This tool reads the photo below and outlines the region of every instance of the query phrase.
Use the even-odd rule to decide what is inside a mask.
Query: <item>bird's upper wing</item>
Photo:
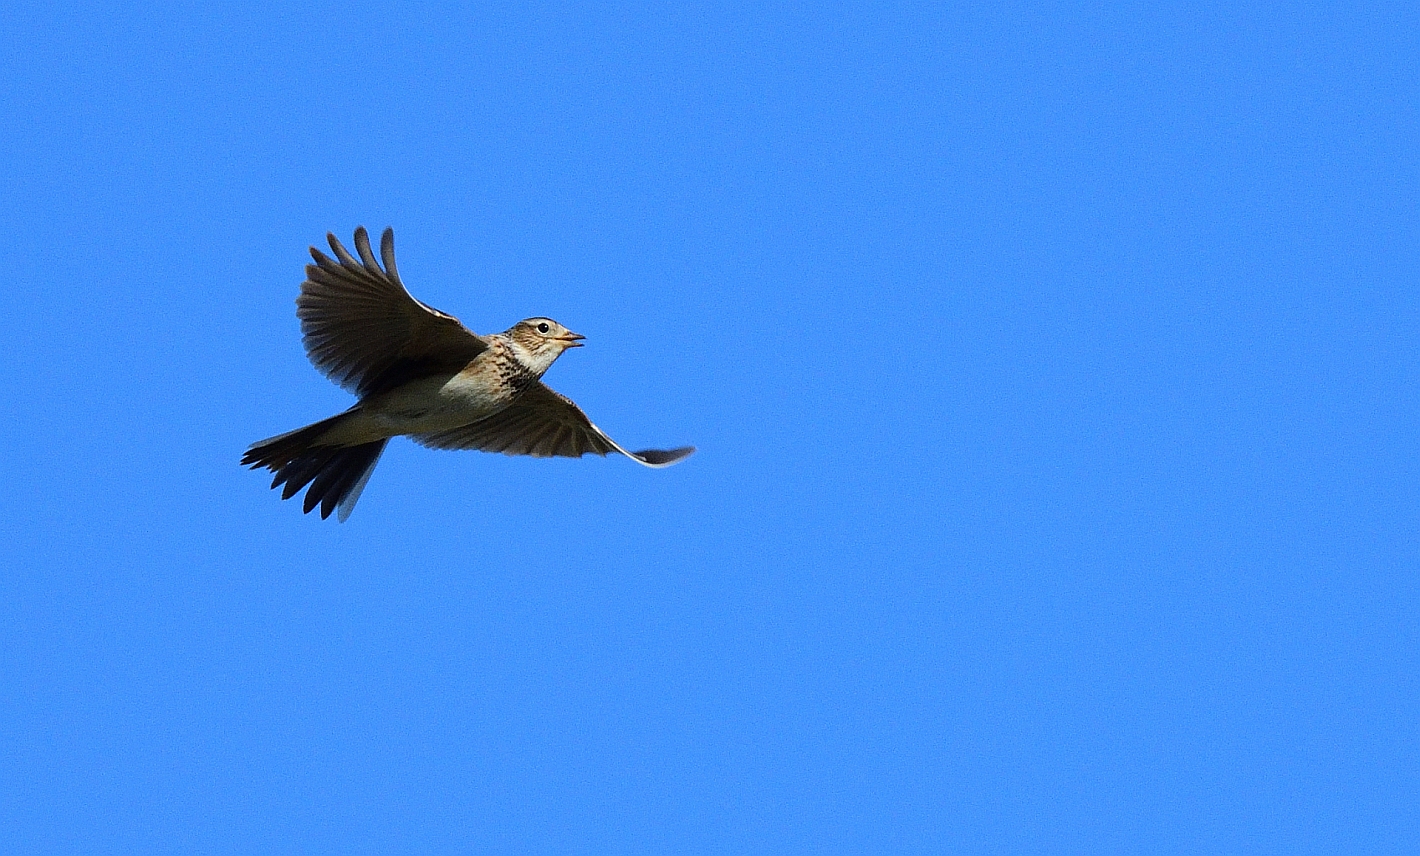
[[[360,226],[353,235],[359,259],[352,257],[332,233],[327,236],[336,260],[311,247],[314,264],[308,265],[296,307],[308,356],[317,369],[343,387],[362,396],[385,391],[413,379],[446,370],[459,370],[487,347],[487,343],[454,318],[415,299],[400,282],[395,263],[392,230],[387,228],[382,237],[383,270],[373,255],[366,230]]]
[[[646,466],[663,467],[680,461],[696,450],[692,447],[664,450],[627,451],[593,424],[573,402],[539,382],[522,394],[503,410],[469,425],[437,433],[413,435],[414,441],[429,447],[443,449],[471,449],[515,455],[579,457],[588,453],[604,456],[613,451],[621,453]]]

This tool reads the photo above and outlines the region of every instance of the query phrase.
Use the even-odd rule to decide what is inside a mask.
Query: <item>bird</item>
[[[593,424],[577,405],[541,382],[541,377],[566,350],[582,346],[585,338],[548,317],[528,317],[500,334],[476,335],[457,319],[414,298],[401,281],[395,262],[393,229],[383,231],[378,261],[363,225],[354,232],[355,257],[330,233],[326,234],[334,259],[314,247],[296,303],[306,355],[318,371],[359,398],[348,410],[312,424],[252,444],[242,457],[242,465],[275,473],[271,488],[282,486],[283,501],[305,489],[303,514],[319,506],[322,520],[337,511],[340,522],[349,518],[390,438],[406,434],[420,445],[437,449],[469,449],[539,457],[621,454],[647,467],[662,468],[686,459],[695,447],[628,451]]]

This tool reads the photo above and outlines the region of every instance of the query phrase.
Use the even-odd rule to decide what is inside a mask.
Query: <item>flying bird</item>
[[[687,458],[695,449],[628,451],[610,438],[570,400],[543,384],[540,378],[564,351],[581,345],[584,338],[546,316],[524,319],[503,333],[479,336],[456,319],[419,301],[402,284],[395,264],[392,229],[385,229],[381,243],[382,268],[372,252],[367,231],[362,226],[353,233],[358,260],[330,233],[327,237],[335,259],[314,248],[296,304],[307,355],[319,372],[360,398],[349,410],[308,426],[255,443],[244,454],[241,464],[275,472],[272,489],[283,485],[283,501],[305,489],[304,513],[320,506],[322,519],[337,510],[340,521],[348,519],[390,437],[407,434],[420,445],[440,449],[469,449],[539,457],[620,454],[651,468],[665,467]]]

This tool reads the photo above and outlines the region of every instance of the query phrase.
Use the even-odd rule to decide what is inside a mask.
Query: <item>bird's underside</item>
[[[468,449],[538,457],[622,454],[648,467],[664,467],[689,457],[694,447],[630,452],[608,437],[570,400],[545,386],[538,377],[564,350],[580,345],[580,337],[550,319],[531,318],[500,334],[479,337],[454,317],[419,302],[402,285],[395,266],[392,229],[384,232],[381,245],[383,268],[374,256],[364,227],[355,230],[356,259],[333,235],[327,235],[335,259],[315,249],[296,305],[308,357],[319,371],[361,399],[347,412],[252,445],[241,460],[244,465],[274,471],[273,488],[284,485],[283,500],[308,487],[303,505],[306,513],[320,505],[322,518],[338,509],[341,521],[349,516],[390,436],[408,434],[419,444],[438,449]]]

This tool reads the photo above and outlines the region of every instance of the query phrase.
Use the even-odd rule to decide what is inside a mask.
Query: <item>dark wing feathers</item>
[[[521,395],[505,409],[474,423],[438,433],[413,435],[415,441],[428,447],[442,449],[471,449],[515,455],[578,457],[590,453],[604,456],[611,452],[619,452],[645,465],[655,467],[667,466],[685,458],[694,451],[693,447],[668,450],[627,451],[594,425],[572,401],[539,382]]]
[[[463,367],[487,347],[486,342],[463,326],[456,318],[419,302],[404,288],[395,267],[392,229],[385,230],[381,244],[382,269],[373,252],[365,229],[361,227],[353,234],[358,260],[330,233],[328,238],[335,260],[315,248],[296,304],[305,346],[312,364],[334,382],[362,397],[381,392],[422,376]]]

